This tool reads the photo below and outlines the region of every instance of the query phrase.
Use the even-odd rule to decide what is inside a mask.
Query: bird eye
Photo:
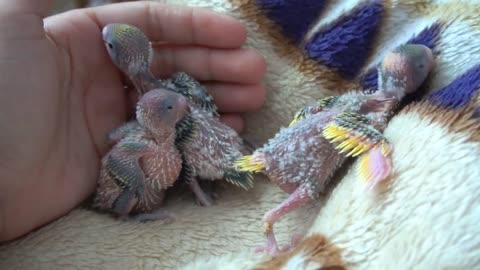
[[[174,108],[172,106],[168,106],[167,109],[170,110]]]
[[[108,47],[111,49],[113,49],[113,45],[110,43],[108,43]]]

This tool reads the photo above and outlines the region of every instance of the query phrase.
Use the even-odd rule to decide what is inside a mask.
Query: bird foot
[[[291,239],[291,243],[286,245],[281,248],[278,247],[277,243],[269,240],[266,246],[258,246],[255,248],[255,252],[258,253],[265,253],[273,256],[279,253],[291,251],[293,249],[298,246],[303,237],[302,235],[298,234],[294,234]]]
[[[292,249],[297,247],[300,243],[304,237],[303,235],[299,234],[294,234],[291,239],[291,244],[289,245]]]
[[[196,204],[201,206],[208,207],[213,206],[215,203],[215,199],[219,198],[218,197],[218,195],[216,193],[212,192],[203,192],[205,193],[201,196],[196,196],[195,199]]]
[[[265,253],[270,255],[274,255],[280,252],[280,251],[277,245],[266,245],[264,246],[259,246],[255,247],[255,252],[258,253]]]
[[[212,206],[215,204],[215,200],[219,198],[218,194],[213,191],[213,187],[212,183],[202,183],[202,185],[197,184],[197,186],[192,186],[192,191],[194,192],[195,196],[195,200],[196,204],[201,206],[208,207]]]

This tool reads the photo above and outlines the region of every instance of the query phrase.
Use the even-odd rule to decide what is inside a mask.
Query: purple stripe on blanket
[[[437,22],[431,25],[423,30],[417,35],[413,37],[405,43],[410,44],[422,44],[428,47],[434,51],[434,54],[438,54],[435,49],[439,42],[441,30],[442,30],[442,24]],[[363,89],[372,89],[376,90],[378,86],[377,79],[378,81],[378,74],[376,66],[375,68],[370,68],[365,74],[365,75],[360,78],[360,84]]]
[[[352,79],[357,76],[360,70],[367,60],[374,46],[374,42],[375,36],[380,25],[383,13],[383,7],[380,1],[367,1],[367,3],[359,6],[349,14],[341,17],[315,34],[306,44],[304,49],[307,55],[321,64],[334,69],[347,79]]]
[[[292,39],[296,44],[300,43],[312,24],[316,21],[324,7],[326,6],[328,1],[324,0],[298,0],[294,1],[288,0],[256,0],[257,5],[261,8],[270,19],[280,26],[286,36]]]
[[[441,34],[443,24],[439,22],[438,22],[431,25],[423,30],[416,36],[415,36],[408,41],[407,44],[421,44],[426,46],[433,50],[435,54],[436,52],[436,47],[439,43],[440,37],[440,32]]]
[[[360,84],[363,89],[378,90],[378,73],[377,69],[379,65],[377,63],[377,66],[375,67],[370,68],[360,80]]]
[[[472,68],[456,79],[451,83],[443,88],[433,93],[429,96],[428,100],[441,106],[446,107],[452,109],[456,109],[469,103],[472,97],[475,93],[480,87],[480,64]]]

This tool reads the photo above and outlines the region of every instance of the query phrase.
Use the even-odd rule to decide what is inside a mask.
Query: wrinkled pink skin
[[[360,93],[347,93],[342,96],[334,107],[315,112],[288,128],[283,128],[262,148],[254,152],[253,159],[266,165],[262,171],[272,182],[291,195],[279,205],[265,214],[263,219],[267,241],[267,245],[255,248],[257,252],[263,252],[273,255],[281,251],[287,251],[292,245],[279,249],[273,230],[273,224],[283,216],[296,209],[315,200],[324,189],[333,174],[346,159],[345,155],[335,149],[335,145],[326,140],[322,135],[323,128],[342,112],[348,111],[360,113],[368,117],[374,128],[382,132],[386,125],[386,115],[405,95],[416,91],[433,67],[433,57],[430,49],[422,45],[408,45],[406,50],[395,51],[387,55],[382,63],[379,79],[380,90],[371,95]],[[375,169],[378,176],[368,188],[372,188],[391,173],[391,160],[378,153],[373,153],[371,168]]]
[[[372,159],[369,164],[369,168],[373,173],[373,177],[370,182],[366,185],[365,189],[368,191],[372,190],[378,184],[389,176],[392,169],[392,164],[391,159],[386,159],[382,154],[380,148],[370,150],[370,155]]]
[[[188,109],[186,99],[181,95],[160,89],[150,91],[142,97],[137,108],[137,115],[138,123],[133,130],[128,128],[122,129],[112,137],[119,141],[102,160],[102,168],[98,182],[98,187],[94,201],[94,206],[101,209],[112,210],[115,202],[124,191],[117,184],[107,170],[109,157],[114,159],[135,172],[143,176],[141,180],[128,178],[131,173],[121,175],[126,178],[128,183],[139,182],[142,187],[142,192],[128,200],[122,211],[117,213],[121,218],[126,218],[130,215],[138,215],[133,219],[141,221],[168,218],[172,218],[173,214],[159,208],[163,205],[165,189],[173,185],[179,175],[182,165],[181,156],[174,144],[175,136],[175,124],[184,116]],[[134,160],[135,167],[131,168],[131,160]],[[169,99],[171,103],[164,103]],[[126,147],[127,143],[131,147]]]

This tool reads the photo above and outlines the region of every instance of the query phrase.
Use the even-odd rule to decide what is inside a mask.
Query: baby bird
[[[239,171],[262,172],[275,184],[290,195],[285,201],[264,215],[263,220],[267,243],[267,247],[258,247],[257,251],[273,254],[279,251],[273,232],[273,224],[287,213],[315,200],[324,189],[335,171],[343,164],[347,157],[361,155],[359,170],[362,177],[367,183],[366,188],[370,189],[389,176],[392,168],[391,161],[392,146],[382,134],[390,115],[405,95],[415,92],[427,77],[434,64],[432,52],[427,46],[416,45],[403,45],[396,48],[384,58],[379,69],[379,90],[373,93],[351,92],[338,96],[327,97],[305,107],[297,112],[289,128],[283,128],[261,148],[256,150],[252,155],[244,156],[235,163]]]
[[[179,176],[182,165],[182,158],[174,144],[175,140],[175,126],[185,115],[189,110],[185,96],[163,89],[154,89],[143,95],[137,105],[136,113],[137,121],[136,129],[132,129],[121,138],[103,158],[97,189],[94,198],[93,207],[112,212],[124,219],[129,219],[132,215],[134,220],[141,221],[171,218],[172,214],[160,208],[163,203],[165,189],[173,185]],[[132,125],[131,122],[124,125]]]
[[[201,84],[185,72],[175,72],[170,79],[164,80],[157,79],[150,70],[150,66],[153,58],[153,50],[151,42],[142,30],[132,25],[120,23],[113,23],[105,26],[102,30],[102,37],[111,60],[115,66],[121,70],[131,81],[140,96],[152,89],[163,88],[182,94],[192,103],[204,109],[213,115],[218,116],[217,108],[213,101],[213,98]]]
[[[176,125],[176,145],[182,154],[183,166],[180,179],[185,180],[189,185],[201,205],[208,206],[213,205],[213,200],[210,195],[206,194],[199,185],[197,180],[216,180],[223,179],[230,183],[247,189],[252,187],[253,177],[252,172],[240,172],[235,170],[233,166],[235,160],[248,153],[248,147],[243,139],[231,128],[221,122],[215,105],[212,98],[200,83],[184,72],[176,72],[170,80],[162,80],[156,79],[150,70],[153,54],[151,42],[141,30],[128,24],[114,23],[105,26],[102,32],[103,39],[112,62],[129,78],[141,96],[151,90],[160,87],[165,88],[173,92],[179,93],[186,97],[190,112]],[[116,132],[111,138],[117,140],[123,132]]]

